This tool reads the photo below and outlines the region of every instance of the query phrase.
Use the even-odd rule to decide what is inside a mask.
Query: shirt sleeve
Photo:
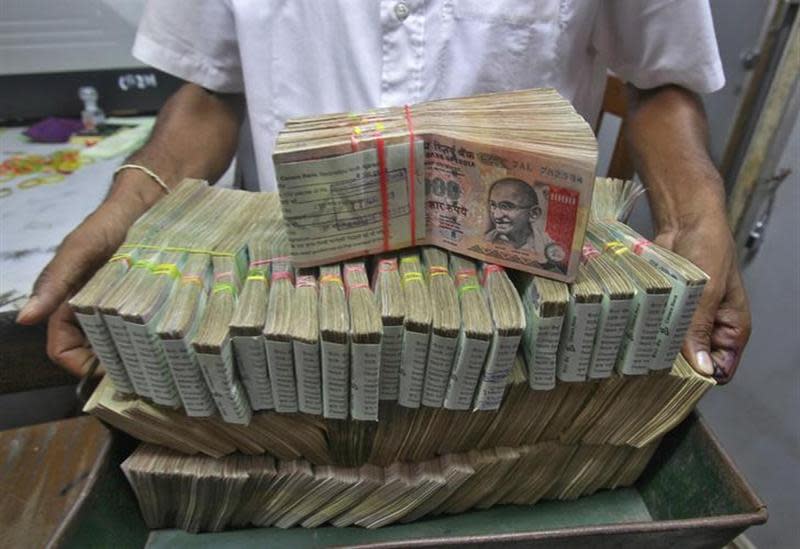
[[[138,28],[132,51],[134,57],[145,63],[165,72],[213,91],[224,93],[238,93],[243,91],[243,79],[234,18],[227,2],[220,0],[193,0],[189,2],[170,0],[148,0]]]
[[[641,89],[648,89],[668,84],[677,84],[698,93],[710,93],[724,87],[725,80],[717,43],[709,4],[707,0],[604,0],[600,7],[595,25],[592,42],[594,47],[610,69],[621,78]]]

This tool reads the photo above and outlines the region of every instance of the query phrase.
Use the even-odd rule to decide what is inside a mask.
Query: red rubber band
[[[502,272],[505,270],[501,266],[493,264],[485,264],[482,270],[482,276],[481,285],[485,286],[489,275],[495,273]]]
[[[409,166],[409,175],[408,179],[409,185],[409,199],[410,203],[409,212],[411,236],[411,245],[416,247],[416,211],[415,188],[415,144],[414,131],[410,106],[405,104],[404,108],[410,143],[408,168]]]
[[[632,250],[636,255],[641,255],[641,254],[645,248],[649,247],[652,243],[645,239],[638,239],[633,243]]]
[[[344,267],[345,275],[350,274],[348,273],[360,272],[365,273],[366,271],[364,266],[360,264],[355,264],[357,265],[345,265]]]
[[[582,259],[584,263],[585,263],[592,259],[601,255],[600,251],[590,244],[584,244],[582,251]]]
[[[385,142],[380,132],[376,130],[375,135],[379,169],[379,177],[381,201],[382,215],[383,243],[383,251],[386,252],[390,251],[389,216],[389,208],[388,177],[386,162]]]
[[[348,290],[369,288],[369,285],[365,283],[359,283],[357,284],[349,285],[347,286]]]
[[[284,271],[282,272],[277,272],[272,274],[271,278],[273,282],[283,280],[288,280],[293,283],[294,279],[293,273],[289,271]]]
[[[303,275],[297,277],[296,284],[296,288],[312,287],[316,289],[317,285],[315,277],[310,275]]]
[[[455,277],[456,287],[460,286],[466,282],[470,278],[474,277],[478,278],[475,269],[469,268],[460,270],[455,273]]]

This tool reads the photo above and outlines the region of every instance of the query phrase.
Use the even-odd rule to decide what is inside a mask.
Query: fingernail
[[[38,298],[35,296],[31,296],[19,312],[16,318],[16,322],[21,322],[27,320],[26,317],[30,316],[33,312],[35,308]]]
[[[702,373],[709,376],[713,375],[714,371],[714,366],[710,356],[708,352],[704,351],[698,351],[695,356],[697,365],[701,372]]]

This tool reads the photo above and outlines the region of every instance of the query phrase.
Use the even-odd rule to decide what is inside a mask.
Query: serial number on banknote
[[[540,166],[539,175],[553,179],[563,181],[567,181],[572,183],[581,184],[583,183],[583,177],[574,173],[560,169],[547,166]]]

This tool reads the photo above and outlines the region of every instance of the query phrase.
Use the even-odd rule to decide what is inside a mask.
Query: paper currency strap
[[[381,201],[381,209],[383,240],[382,244],[384,252],[391,251],[390,217],[389,204],[389,179],[386,158],[386,149],[385,142],[382,132],[385,126],[380,122],[376,122],[373,135],[375,139],[379,173],[379,189]],[[409,203],[409,223],[411,235],[411,246],[417,246],[416,231],[416,195],[415,138],[412,112],[410,105],[404,105],[404,111],[409,139],[409,155],[407,176]],[[363,132],[361,126],[354,126],[350,138],[351,148],[353,152],[359,151],[359,138]]]

